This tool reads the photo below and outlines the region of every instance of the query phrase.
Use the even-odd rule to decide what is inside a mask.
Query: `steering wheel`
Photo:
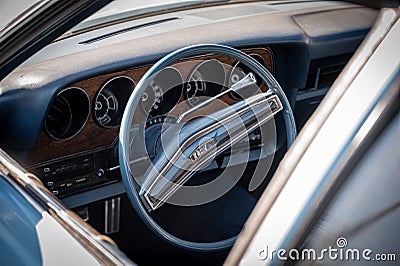
[[[224,152],[240,140],[247,137],[250,132],[273,118],[278,112],[282,111],[285,124],[287,147],[292,144],[296,136],[296,128],[292,111],[288,101],[279,84],[267,69],[250,56],[233,48],[221,45],[207,44],[186,47],[166,55],[148,70],[138,83],[130,97],[123,115],[119,135],[119,157],[121,173],[128,197],[139,216],[158,236],[176,246],[195,251],[214,251],[224,249],[232,246],[237,236],[214,242],[197,242],[185,240],[171,234],[162,228],[152,217],[149,213],[160,207],[175,195],[192,176],[207,165],[216,157]],[[224,55],[239,61],[247,67],[265,82],[269,89],[267,93],[261,93],[248,97],[230,106],[223,107],[211,115],[187,121],[183,119],[186,114],[205,107],[211,103],[207,100],[177,117],[171,117],[163,120],[165,125],[160,129],[161,137],[150,141],[157,147],[157,154],[150,156],[146,148],[146,123],[135,118],[147,87],[159,72],[174,63],[185,58],[205,55],[214,54]],[[244,88],[256,83],[255,75],[251,73],[229,88],[228,92],[238,93]],[[201,200],[199,204],[206,202]]]

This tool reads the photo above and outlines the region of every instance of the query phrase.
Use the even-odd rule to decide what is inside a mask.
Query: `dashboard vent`
[[[168,18],[154,21],[134,26],[126,28],[116,31],[106,34],[90,39],[85,41],[79,42],[79,44],[83,44],[85,45],[100,41],[104,39],[110,38],[124,33],[136,30],[143,28],[152,26],[176,20],[181,19],[181,17],[170,17],[172,18]]]
[[[89,115],[89,99],[86,93],[82,89],[73,87],[64,90],[59,93],[54,100],[49,110],[45,120],[45,131],[50,137],[56,140],[63,140],[68,139],[76,135],[83,127]]]
[[[209,10],[200,12],[192,13],[190,15],[203,18],[205,19],[216,20],[220,20],[223,18],[241,17],[249,15],[253,15],[265,13],[270,13],[276,11],[276,10],[271,8],[259,6],[247,5],[242,5],[242,6],[222,8],[217,9],[213,10]]]
[[[342,71],[353,54],[346,54],[340,56],[325,58],[311,61],[308,75],[306,85],[305,87],[298,91],[304,91],[320,89],[329,88],[333,83]]]
[[[65,133],[71,125],[72,116],[72,112],[68,102],[63,96],[58,96],[54,101],[48,113],[46,121],[46,127],[48,132],[50,136],[61,136],[65,134]]]

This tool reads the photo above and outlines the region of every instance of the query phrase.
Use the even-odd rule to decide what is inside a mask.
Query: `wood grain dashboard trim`
[[[117,137],[119,132],[119,126],[115,128],[103,128],[96,123],[93,114],[93,103],[98,92],[107,81],[118,76],[127,76],[137,83],[152,65],[134,67],[126,70],[102,75],[94,77],[69,85],[69,87],[78,87],[84,90],[90,98],[90,112],[89,117],[85,125],[77,135],[70,139],[62,141],[53,139],[42,129],[37,143],[33,151],[29,154],[26,166],[29,167],[62,157],[77,153],[94,149],[101,147],[110,146]],[[269,71],[273,72],[273,56],[271,50],[264,48],[243,49],[242,51],[248,54],[260,54],[265,61],[265,65]],[[188,62],[193,61],[193,68],[196,64],[196,60],[203,60],[214,59],[218,60],[224,64],[231,66],[235,66],[236,60],[222,55],[206,55],[193,58],[189,58],[182,61]],[[186,69],[179,69],[184,79],[190,74],[191,70],[188,66]],[[227,95],[220,99],[229,104],[236,102]],[[264,91],[268,89],[266,85],[262,84],[260,88]],[[183,100],[183,94],[180,99]]]

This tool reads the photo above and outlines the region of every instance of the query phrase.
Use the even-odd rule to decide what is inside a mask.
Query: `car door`
[[[336,218],[320,216],[333,208],[344,215],[341,224],[360,226],[372,219],[378,220],[364,226],[366,231],[376,226],[381,234],[394,234],[395,227],[381,224],[379,219],[384,216],[383,212],[389,207],[392,221],[398,219],[398,210],[399,194],[391,189],[399,186],[398,179],[392,176],[399,172],[398,165],[387,165],[391,160],[383,159],[389,152],[389,158],[399,162],[398,143],[395,137],[386,138],[386,145],[391,143],[392,151],[387,147],[385,153],[374,153],[373,149],[366,151],[375,142],[379,142],[379,134],[394,116],[394,125],[398,113],[399,105],[400,70],[400,55],[392,52],[400,41],[400,25],[398,8],[391,9],[387,8],[382,10],[376,23],[364,42],[341,74],[316,112],[307,124],[307,130],[300,133],[295,143],[281,163],[271,182],[245,225],[240,237],[231,251],[226,261],[227,265],[248,265],[283,264],[289,262],[288,251],[295,250],[300,252],[308,247],[319,246],[310,240],[319,234],[320,227],[315,225],[316,221],[333,226],[339,226]],[[370,184],[363,186],[361,181],[356,185],[344,185],[343,191],[347,191],[347,202],[342,201],[342,205],[331,203],[332,198],[338,197],[338,201],[344,197],[339,190],[341,184],[355,182],[358,163],[366,165],[377,165],[374,169],[367,171],[372,178],[363,177],[370,182],[382,182],[376,185]],[[341,240],[336,243],[327,243],[337,249],[348,236],[351,242],[357,243],[350,235],[340,239],[341,235],[330,234],[329,240]],[[372,206],[377,203],[368,199],[368,194],[388,204]],[[373,243],[373,234],[368,233],[359,238]],[[372,162],[366,163],[367,157],[373,157]],[[394,242],[398,250],[399,245],[398,238]],[[314,261],[307,257],[306,264]],[[352,222],[357,216],[363,218]],[[345,233],[353,231],[343,229]],[[381,171],[388,171],[380,176]],[[381,242],[381,247],[388,243]],[[350,206],[354,206],[352,214]],[[387,253],[392,254],[391,248]],[[361,212],[356,215],[355,210]],[[381,248],[380,252],[386,252]]]

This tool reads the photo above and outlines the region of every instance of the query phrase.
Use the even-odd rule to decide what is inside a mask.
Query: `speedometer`
[[[176,68],[172,67],[167,67],[162,70],[155,75],[146,88],[142,96],[141,101],[142,107],[145,113],[151,117],[157,115],[161,115],[165,114],[171,110],[175,106],[179,100],[182,92],[183,82],[182,77],[180,73]]]
[[[163,97],[163,89],[159,83],[159,82],[153,79],[148,86],[142,96],[142,105],[145,110],[149,108],[145,108],[147,107],[151,107],[149,113],[154,114],[152,113],[156,113],[159,110],[162,103]]]

